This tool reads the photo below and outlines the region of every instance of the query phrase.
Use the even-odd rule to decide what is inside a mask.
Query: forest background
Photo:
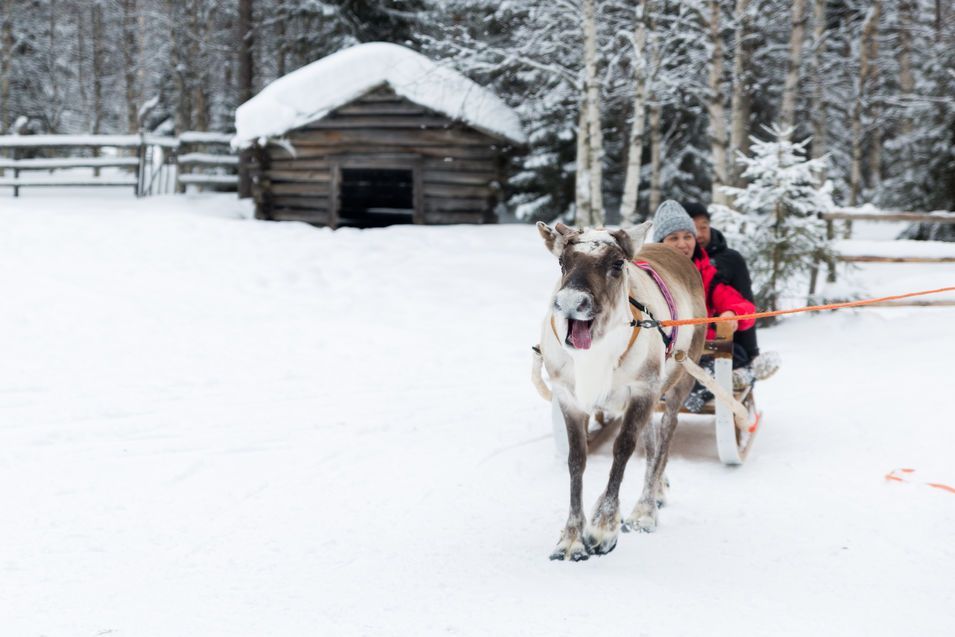
[[[526,221],[576,215],[579,222],[637,220],[664,198],[724,203],[724,186],[745,186],[739,155],[750,155],[752,141],[772,138],[772,125],[803,142],[811,158],[823,158],[835,203],[912,210],[955,209],[955,8],[949,0],[520,0],[289,0],[1,0],[0,5],[0,128],[7,133],[122,133],[138,131],[234,130],[234,109],[273,80],[337,50],[360,42],[385,41],[403,44],[454,67],[494,90],[519,113],[529,137],[528,146],[514,155],[507,200],[511,211]]]

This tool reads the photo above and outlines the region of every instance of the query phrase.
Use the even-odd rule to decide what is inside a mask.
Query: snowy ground
[[[531,226],[319,230],[301,224],[250,221],[247,205],[226,197],[132,198],[84,192],[72,197],[32,191],[20,199],[0,198],[0,353],[0,633],[13,636],[326,635],[955,635],[955,495],[920,482],[955,483],[955,429],[951,406],[954,308],[860,310],[793,318],[761,334],[761,346],[781,352],[785,367],[757,390],[766,420],[749,461],[738,469],[720,465],[707,419],[685,421],[670,459],[671,497],[656,535],[624,535],[613,554],[574,565],[547,561],[567,513],[567,471],[550,438],[549,409],[529,383],[529,352],[556,268]],[[917,289],[955,284],[955,267],[928,265],[859,269],[846,284],[860,293],[892,293],[906,277]],[[588,509],[605,483],[610,457],[600,453],[590,460],[584,482]],[[622,489],[626,509],[636,501],[642,470],[634,462]],[[916,468],[910,483],[887,482],[884,474],[898,467]]]

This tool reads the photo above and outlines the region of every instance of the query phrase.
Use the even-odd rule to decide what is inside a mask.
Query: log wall
[[[320,120],[290,132],[286,136],[294,151],[274,143],[248,154],[248,173],[259,219],[296,220],[335,227],[348,221],[339,217],[339,187],[342,169],[355,168],[403,169],[414,171],[414,222],[429,224],[464,223],[485,223],[497,221],[494,210],[500,196],[500,186],[507,143],[449,119],[399,97],[387,88],[380,88],[352,102]]]

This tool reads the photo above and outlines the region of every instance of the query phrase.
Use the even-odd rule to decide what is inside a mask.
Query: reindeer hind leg
[[[669,483],[665,475],[670,443],[677,424],[677,415],[693,384],[693,378],[685,374],[667,393],[664,399],[665,411],[659,422],[650,422],[644,433],[644,441],[646,452],[646,467],[644,489],[632,513],[623,523],[623,531],[654,532],[657,525],[659,508],[665,504]]]

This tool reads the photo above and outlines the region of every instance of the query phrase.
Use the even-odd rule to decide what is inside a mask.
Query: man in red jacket
[[[710,226],[710,216],[706,207],[696,202],[684,203],[684,207],[696,226],[697,241],[706,252],[722,280],[737,290],[749,301],[755,302],[750,274],[744,258],[739,252],[729,247],[725,238],[720,231]],[[749,358],[749,368],[756,380],[764,380],[772,376],[780,367],[780,355],[772,351],[761,353],[757,342],[757,328],[749,330],[736,332],[734,336],[734,346],[742,346]]]

